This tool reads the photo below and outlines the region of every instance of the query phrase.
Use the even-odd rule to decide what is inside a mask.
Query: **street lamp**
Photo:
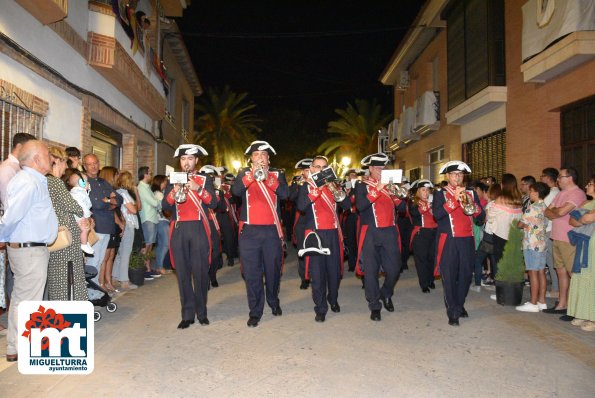
[[[232,166],[234,167],[236,174],[241,166],[241,162],[238,160],[234,160],[232,162]]]
[[[342,165],[346,168],[347,167],[349,166],[351,162],[351,158],[347,156],[344,156],[341,160]]]

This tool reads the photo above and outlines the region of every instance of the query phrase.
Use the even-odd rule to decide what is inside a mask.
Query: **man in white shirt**
[[[148,166],[143,166],[138,169],[138,175],[139,183],[137,187],[140,198],[141,205],[140,210],[140,216],[145,244],[143,251],[145,253],[150,252],[156,241],[156,233],[159,222],[159,211],[160,201],[154,195],[151,189],[151,185],[152,175]],[[150,260],[146,260],[145,264],[146,268],[145,276],[145,280],[151,280],[162,275],[151,270]]]
[[[554,270],[553,247],[553,242],[550,237],[552,229],[552,223],[549,221],[546,229],[547,238],[546,243],[547,248],[546,249],[547,254],[546,257],[546,263],[550,272],[550,276],[552,284],[550,294],[550,296],[557,297],[559,291],[557,274]],[[543,201],[548,208],[558,194],[559,194],[560,190],[557,185],[557,181],[559,173],[557,169],[549,167],[542,170],[541,178],[541,182],[547,184],[550,189],[550,192]]]

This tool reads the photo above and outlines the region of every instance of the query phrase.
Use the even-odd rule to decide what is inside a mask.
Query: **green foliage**
[[[145,261],[151,259],[155,257],[152,251],[146,254],[141,253],[139,252],[133,251],[130,256],[129,261],[129,265],[127,266],[131,269],[144,269],[145,267]]]
[[[499,281],[512,283],[523,282],[525,269],[524,258],[522,250],[522,244],[523,234],[522,230],[516,227],[514,222],[510,225],[509,238],[505,245],[502,257],[497,266],[497,274],[495,278]]]
[[[210,161],[217,166],[225,165],[228,169],[233,170],[232,163],[233,159],[242,160],[245,148],[257,138],[253,135],[261,130],[256,124],[261,121],[251,111],[257,106],[252,102],[246,100],[248,93],[235,93],[227,86],[222,89],[211,88],[207,90],[206,94],[197,101],[195,108],[197,115],[195,126],[198,133],[194,138],[194,143],[201,145],[209,152]]]
[[[328,133],[338,135],[328,139],[319,146],[318,150],[327,155],[346,155],[350,156],[357,161],[367,155],[378,151],[378,144],[377,140],[378,130],[385,126],[389,122],[391,118],[390,114],[384,113],[380,105],[375,100],[370,103],[368,100],[355,99],[355,107],[349,103],[346,109],[336,109],[335,111],[341,118],[328,123]]]

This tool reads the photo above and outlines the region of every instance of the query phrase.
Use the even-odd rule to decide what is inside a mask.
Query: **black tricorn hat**
[[[361,160],[361,165],[365,167],[374,166],[386,166],[389,162],[390,160],[386,154],[382,153],[378,153],[372,154],[365,157]]]
[[[227,181],[233,181],[235,180],[235,176],[231,173],[227,173],[226,175],[225,173],[224,180]]]
[[[319,235],[313,231],[306,235],[303,244],[303,248],[298,251],[298,256],[300,257],[304,256],[319,255],[330,255],[331,253],[329,248],[323,248]]]
[[[310,168],[311,164],[312,164],[313,160],[312,158],[306,158],[302,159],[295,164],[295,169],[305,169]]]
[[[471,173],[471,169],[470,168],[465,162],[457,160],[453,161],[450,161],[446,163],[446,164],[442,166],[439,172],[441,174],[451,173],[452,172],[459,171],[465,174],[467,174]]]
[[[245,154],[246,156],[250,156],[253,152],[258,151],[266,151],[271,155],[276,155],[276,152],[273,148],[268,142],[264,141],[256,140],[258,141],[253,141],[247,149],[246,148]]]
[[[411,189],[418,189],[424,187],[431,188],[435,187],[434,186],[431,181],[430,181],[426,179],[421,179],[414,181],[411,185]]]
[[[204,156],[208,155],[207,151],[202,147],[200,145],[192,144],[182,144],[175,150],[174,157],[180,157],[184,155]]]

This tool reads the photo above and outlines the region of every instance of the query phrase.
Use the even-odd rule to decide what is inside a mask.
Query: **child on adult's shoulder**
[[[80,205],[83,210],[83,217],[81,218],[74,216],[81,230],[81,249],[86,253],[91,255],[95,252],[88,242],[88,237],[90,229],[90,221],[92,204],[89,196],[90,186],[87,181],[86,175],[75,169],[68,169],[63,178],[74,200]]]

